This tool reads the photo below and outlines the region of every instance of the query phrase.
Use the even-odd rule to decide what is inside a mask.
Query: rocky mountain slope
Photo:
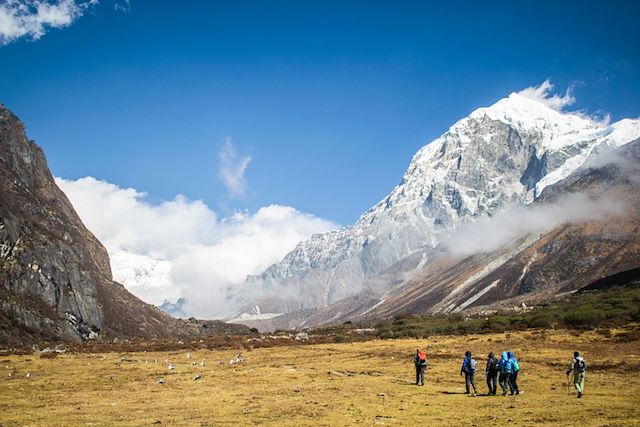
[[[111,337],[137,337],[141,338],[183,336],[193,336],[227,328],[237,328],[220,322],[192,322],[176,320],[133,296],[121,285],[113,281],[106,250],[84,226],[65,195],[56,185],[47,165],[43,151],[33,142],[27,139],[22,122],[0,103],[0,345],[16,345],[43,340],[59,340],[78,341]]]
[[[539,197],[523,211],[517,211],[523,221],[555,211],[555,220],[542,227],[523,227],[523,232],[513,234],[511,239],[491,250],[477,250],[469,254],[458,254],[441,246],[430,252],[431,261],[416,269],[408,277],[405,269],[407,259],[395,264],[384,272],[384,276],[400,278],[386,287],[361,292],[323,307],[293,312],[263,320],[248,321],[244,323],[266,329],[285,328],[302,328],[335,322],[383,319],[406,313],[453,313],[461,311],[482,311],[513,308],[523,303],[531,305],[583,288],[602,278],[611,277],[640,270],[640,138],[615,150],[588,159],[586,164],[563,180],[546,188]],[[495,229],[488,223],[477,223],[478,228],[488,227],[488,233]]]
[[[258,319],[300,317],[299,313],[329,306],[352,295],[383,291],[432,260],[443,236],[467,222],[493,214],[506,206],[529,204],[549,186],[568,176],[582,165],[588,157],[604,149],[622,146],[640,136],[640,120],[625,120],[609,125],[598,123],[579,114],[559,112],[546,106],[541,102],[514,93],[487,108],[481,108],[456,123],[443,135],[424,147],[414,156],[402,180],[387,197],[363,214],[355,224],[337,231],[316,235],[300,244],[280,262],[272,266],[259,276],[248,278],[245,286],[253,290],[242,294],[256,295],[256,291],[263,296],[246,302],[246,309],[235,321]],[[396,274],[384,273],[397,266]]]

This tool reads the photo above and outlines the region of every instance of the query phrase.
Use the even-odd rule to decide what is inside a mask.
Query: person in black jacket
[[[496,395],[499,369],[499,362],[496,358],[493,352],[490,352],[487,359],[485,371],[486,376],[486,380],[488,388],[488,395]]]

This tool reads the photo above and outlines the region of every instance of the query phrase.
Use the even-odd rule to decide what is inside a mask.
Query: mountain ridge
[[[257,306],[263,316],[267,313],[277,314],[326,306],[365,289],[367,280],[410,254],[436,247],[441,235],[454,229],[464,222],[493,214],[505,206],[531,203],[546,187],[567,177],[591,156],[601,150],[620,146],[640,136],[640,121],[627,119],[611,124],[599,123],[580,114],[560,112],[546,106],[541,102],[514,93],[489,107],[479,108],[450,127],[444,134],[422,148],[414,155],[401,181],[385,198],[368,210],[352,225],[336,231],[315,235],[300,244],[281,261],[271,266],[260,275],[248,277],[244,288],[263,295],[245,303],[244,317],[250,316],[249,308]],[[271,292],[278,293],[278,298],[269,298]]]

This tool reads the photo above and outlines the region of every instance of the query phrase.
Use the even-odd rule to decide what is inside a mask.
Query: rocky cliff
[[[113,282],[106,250],[81,221],[64,193],[56,186],[41,148],[27,138],[22,122],[0,103],[0,345],[12,345],[45,340],[58,340],[79,341],[109,337],[144,338],[197,335],[235,327],[218,322],[191,322],[176,320],[133,296],[121,284]]]

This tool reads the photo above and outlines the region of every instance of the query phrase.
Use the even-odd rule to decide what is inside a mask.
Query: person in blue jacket
[[[474,387],[473,388],[473,395],[475,398],[477,391],[474,381],[474,377],[476,370],[476,363],[475,359],[473,359],[470,351],[466,351],[464,360],[462,364],[460,373],[462,376],[463,372],[465,376],[466,394],[469,395],[470,393],[470,386]]]
[[[499,383],[501,387],[503,397],[507,394],[509,388],[510,380],[509,378],[510,374],[509,359],[506,351],[502,351],[501,358],[499,361]]]
[[[518,372],[520,371],[520,367],[518,362],[513,352],[508,352],[507,354],[509,363],[508,365],[510,369],[509,378],[509,386],[511,395],[519,395],[520,393],[517,382]]]

